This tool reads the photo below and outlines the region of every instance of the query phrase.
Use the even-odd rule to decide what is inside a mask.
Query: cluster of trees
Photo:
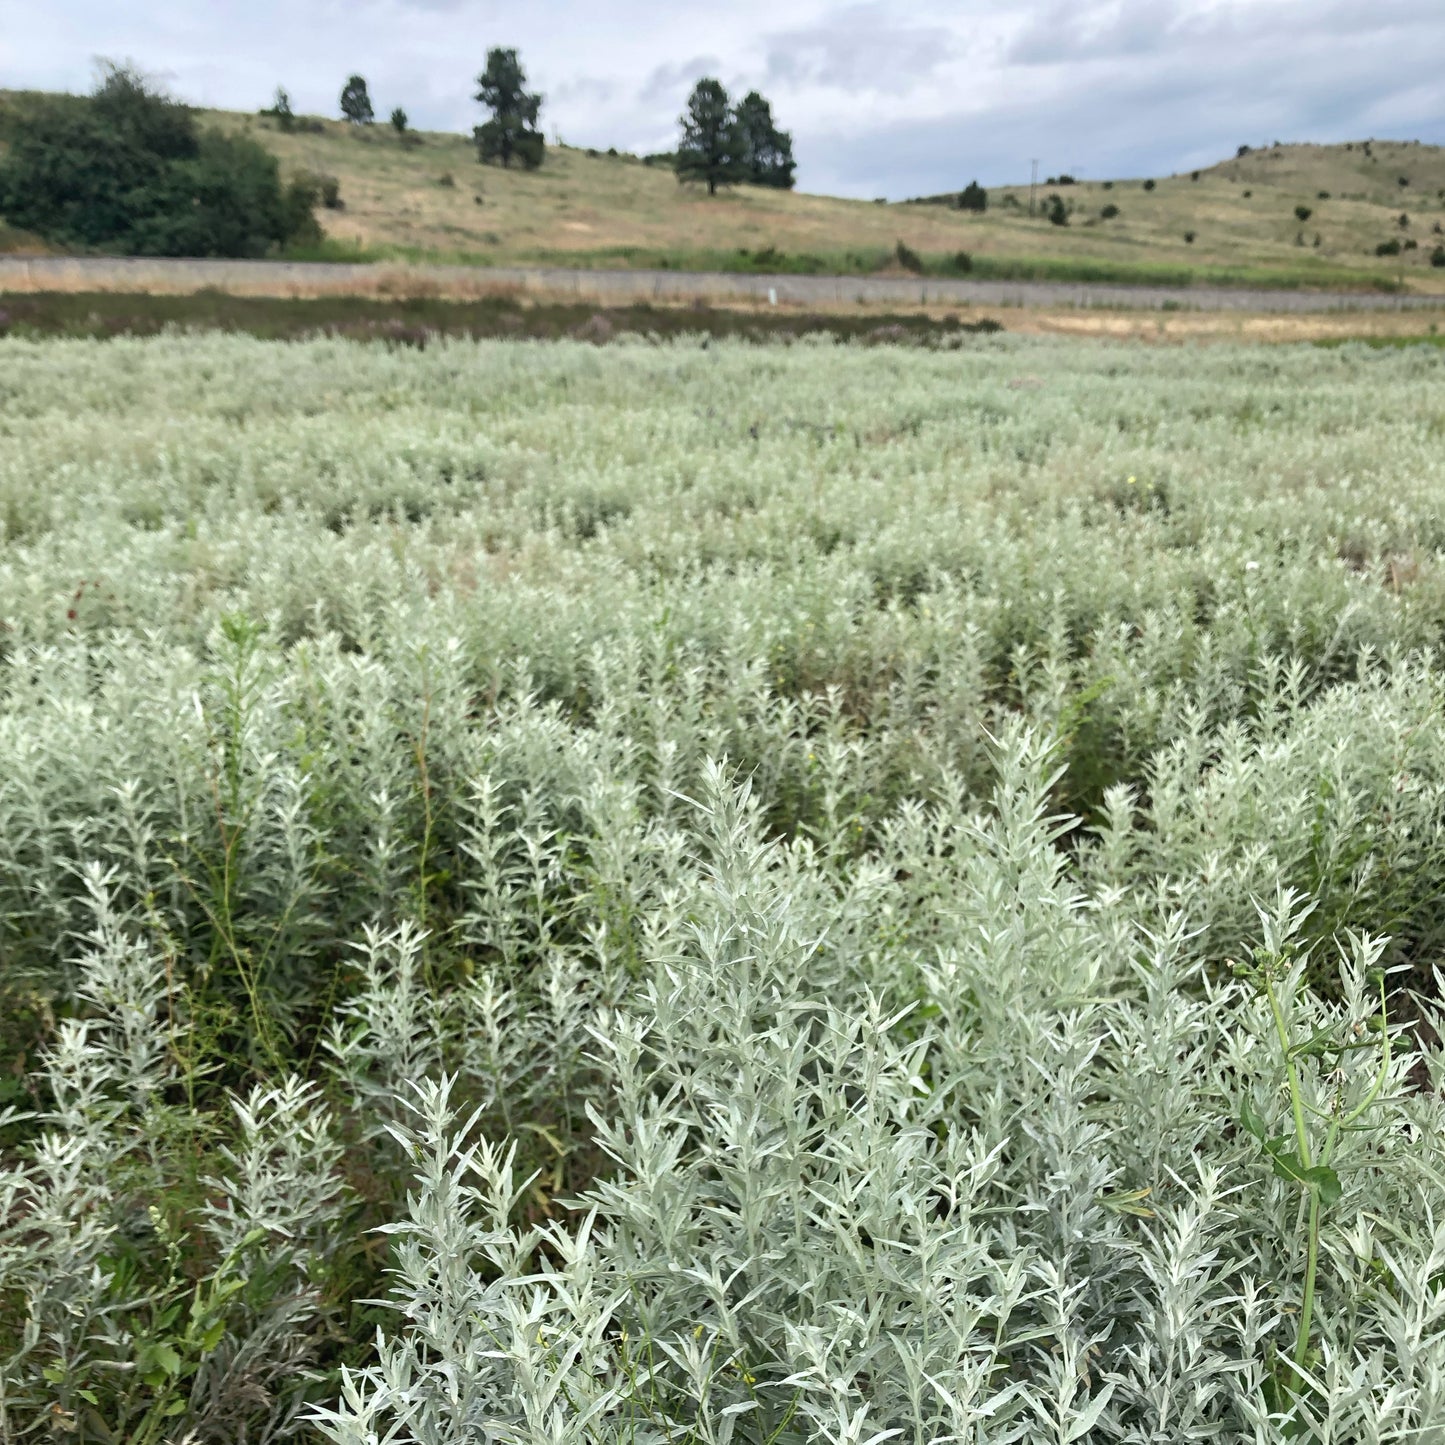
[[[348,79],[342,90],[339,104],[342,115],[349,123],[359,126],[368,126],[374,123],[375,115],[366,79],[358,74],[352,74]],[[399,106],[393,109],[389,117],[389,123],[399,135],[405,135],[408,129],[409,119],[405,110]],[[278,100],[285,95],[285,91],[277,90]]]
[[[320,178],[301,176],[283,185],[276,158],[254,140],[198,128],[192,111],[125,66],[107,66],[91,95],[37,97],[15,110],[6,121],[6,149],[0,160],[0,211],[9,223],[62,245],[140,255],[261,257],[289,246],[320,241],[315,207],[340,204],[334,189],[323,199]],[[712,194],[721,186],[743,182],[789,189],[795,184],[791,136],[776,125],[769,100],[753,90],[734,105],[720,81],[704,77],[690,95],[673,164],[679,180],[705,183]],[[546,148],[538,121],[544,97],[530,90],[515,48],[491,48],[474,96],[491,114],[473,133],[480,161],[533,168],[542,164]],[[358,127],[374,124],[375,113],[365,77],[351,74],[340,95],[341,115]],[[301,122],[285,89],[279,87],[266,113],[285,131],[320,122]],[[960,198],[961,206],[982,210],[987,198],[975,182]],[[400,135],[408,133],[409,118],[398,105],[389,120]]]
[[[734,106],[721,82],[709,77],[697,82],[681,120],[681,137],[672,160],[680,180],[704,182],[712,194],[722,185],[742,182],[791,189],[795,170],[791,136],[776,125],[768,99],[752,90]],[[480,161],[509,167],[515,162],[530,170],[542,165],[546,147],[539,122],[543,96],[528,89],[527,76],[515,49],[498,47],[489,50],[485,70],[477,77],[475,99],[491,112],[491,118],[473,130]],[[352,75],[341,95],[341,114],[358,125],[372,124],[373,111],[364,77]],[[959,202],[969,209],[983,209],[987,198],[975,182]],[[406,115],[398,109],[391,120],[398,131],[405,131]],[[273,114],[281,115],[284,92],[279,91]]]
[[[0,211],[11,224],[68,247],[104,249],[137,255],[260,257],[286,246],[320,239],[314,210],[318,197],[314,182],[302,179],[283,186],[275,157],[253,140],[198,128],[189,108],[169,98],[128,67],[108,66],[90,96],[50,95],[29,100],[10,114],[6,129],[7,150],[0,164]]]
[[[680,121],[681,134],[674,164],[679,180],[706,183],[710,194],[715,194],[719,185],[744,182],[787,189],[794,185],[795,164],[790,134],[779,129],[773,119],[770,103],[757,91],[751,91],[734,107],[722,83],[707,76],[697,82]]]
[[[541,165],[546,147],[538,123],[543,96],[528,90],[526,76],[515,49],[496,47],[488,51],[486,67],[476,79],[477,90],[474,98],[491,111],[491,119],[473,129],[479,160],[509,167],[514,161],[531,170]],[[342,116],[357,127],[374,124],[374,110],[364,76],[351,75],[342,90],[339,103]],[[405,110],[398,106],[392,112],[389,121],[398,134],[406,134],[410,122]],[[285,92],[277,90],[277,103],[270,113],[280,115]]]

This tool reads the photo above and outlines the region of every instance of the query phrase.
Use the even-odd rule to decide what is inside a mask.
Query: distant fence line
[[[1120,284],[930,278],[769,275],[642,270],[579,270],[563,268],[436,266],[238,260],[3,256],[0,260],[0,293],[75,292],[187,293],[210,288],[234,294],[278,297],[352,294],[377,296],[419,294],[472,297],[508,292],[605,304],[649,302],[743,302],[814,307],[863,305],[908,308],[923,306],[1074,307],[1083,309],[1235,311],[1311,313],[1445,309],[1445,296],[1214,287],[1133,286]]]

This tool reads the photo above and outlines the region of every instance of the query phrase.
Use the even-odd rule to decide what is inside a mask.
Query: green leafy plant
[[[1287,1130],[1276,1134],[1272,1121],[1258,1114],[1247,1098],[1241,1104],[1240,1125],[1256,1140],[1275,1177],[1298,1188],[1305,1200],[1305,1258],[1295,1347],[1289,1362],[1273,1372],[1274,1404],[1285,1404],[1316,1361],[1312,1340],[1322,1223],[1327,1213],[1340,1203],[1345,1190],[1334,1162],[1342,1135],[1372,1129],[1370,1116],[1391,1074],[1391,1045],[1384,971],[1377,965],[1385,943],[1362,937],[1354,940],[1354,967],[1374,995],[1377,1010],[1356,1021],[1311,1029],[1307,1037],[1297,1037],[1291,1024],[1293,997],[1304,984],[1308,960],[1297,952],[1297,938],[1315,905],[1286,890],[1274,911],[1259,910],[1263,939],[1251,964],[1235,970],[1265,997],[1283,1069],[1288,1101]],[[1352,1089],[1348,1066],[1359,1052],[1371,1055],[1363,1086]]]

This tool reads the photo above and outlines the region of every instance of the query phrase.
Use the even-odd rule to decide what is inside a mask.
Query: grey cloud
[[[1419,28],[1441,32],[1444,12],[1437,0],[1261,0],[1204,7],[1196,0],[1112,0],[1103,4],[1054,3],[1028,19],[1005,54],[1009,62],[1022,65],[1074,64],[1103,59],[1124,59],[1188,48],[1198,63],[1227,68],[1237,62],[1247,47],[1267,43],[1280,45],[1279,58],[1291,59],[1298,47],[1346,37],[1368,40],[1388,35]]]
[[[871,0],[732,0],[705,10],[664,7],[651,0],[567,0],[300,0],[0,0],[0,74],[5,85],[85,89],[94,55],[129,57],[194,102],[254,110],[283,83],[299,108],[333,115],[346,73],[365,73],[380,110],[402,103],[418,126],[468,132],[477,119],[473,80],[491,44],[515,45],[547,103],[543,124],[582,145],[660,148],[670,143],[687,91],[701,74],[716,74],[733,90],[761,86],[794,139],[804,189],[866,196],[935,193],[977,176],[987,184],[1027,177],[1029,160],[1090,175],[1166,173],[1218,160],[1241,142],[1396,135],[1445,142],[1445,0],[915,0],[906,8]]]
[[[851,6],[832,14],[825,23],[803,28],[773,32],[764,37],[767,80],[795,86],[814,85],[856,92],[898,92],[917,84],[919,80],[938,71],[957,55],[961,44],[957,33],[941,25],[899,24],[883,4]]]
[[[814,165],[810,183],[855,194],[921,195],[959,186],[976,176],[986,185],[1018,184],[1027,180],[1030,157],[1040,157],[1042,170],[1066,170],[1087,176],[1144,176],[1185,170],[1226,158],[1240,142],[1265,143],[1273,139],[1335,141],[1379,133],[1373,120],[1383,95],[1415,94],[1419,98],[1410,122],[1394,128],[1404,138],[1445,140],[1445,93],[1438,84],[1435,51],[1401,55],[1382,48],[1374,64],[1361,65],[1360,50],[1339,50],[1308,65],[1281,66],[1278,57],[1262,50],[1223,73],[1184,54],[1140,70],[1124,69],[1102,82],[1041,97],[1020,94],[983,112],[896,123],[850,137],[823,134],[799,136]]]
[[[708,75],[716,76],[723,67],[721,60],[714,55],[700,55],[679,64],[664,64],[656,67],[646,79],[638,93],[638,99],[644,104],[663,102],[677,103],[678,97],[689,91],[699,78]]]

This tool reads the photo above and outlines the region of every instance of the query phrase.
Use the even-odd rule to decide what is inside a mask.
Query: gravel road
[[[237,294],[280,296],[346,293],[405,295],[408,289],[425,288],[444,295],[475,296],[499,290],[606,304],[650,301],[776,304],[817,308],[860,305],[909,309],[920,306],[1021,307],[1274,313],[1325,313],[1355,311],[1445,310],[1445,296],[1323,292],[1214,287],[1180,287],[896,277],[845,277],[512,267],[480,267],[242,261],[0,256],[0,293],[62,290],[182,293],[210,287]]]

